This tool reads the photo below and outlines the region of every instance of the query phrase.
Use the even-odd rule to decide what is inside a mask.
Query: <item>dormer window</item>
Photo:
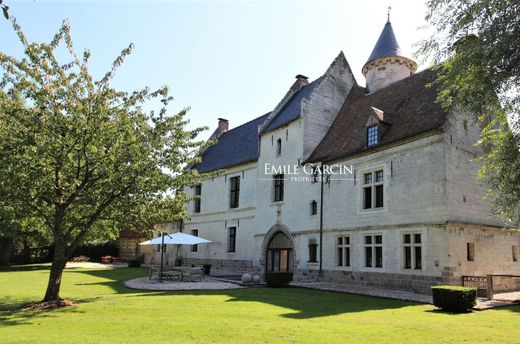
[[[376,125],[372,125],[367,128],[367,146],[372,146],[378,144],[378,126]]]
[[[282,146],[282,142],[281,139],[278,139],[277,141],[276,154],[277,156],[281,155]]]

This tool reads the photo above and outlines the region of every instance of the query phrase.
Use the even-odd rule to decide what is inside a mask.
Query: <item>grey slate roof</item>
[[[300,116],[301,112],[301,104],[304,99],[309,96],[319,83],[321,78],[315,80],[307,85],[301,88],[291,97],[270,122],[263,130],[262,133],[264,133],[278,128],[296,119]]]
[[[201,173],[213,171],[252,161],[257,160],[259,152],[258,128],[266,119],[269,113],[230,130],[219,137],[218,142],[202,153],[202,162],[192,167]]]
[[[370,56],[367,61],[367,63],[371,61],[381,57],[394,56],[402,56],[401,50],[398,44],[390,21],[387,21],[376,43]]]

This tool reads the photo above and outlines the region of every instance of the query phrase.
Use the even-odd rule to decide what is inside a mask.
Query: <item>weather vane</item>
[[[392,6],[388,6],[387,19],[388,22],[390,22],[390,12],[392,8],[390,7]]]

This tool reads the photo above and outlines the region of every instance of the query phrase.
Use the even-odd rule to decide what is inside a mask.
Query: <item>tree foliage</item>
[[[426,18],[435,29],[433,36],[421,44],[419,54],[425,57],[432,57],[440,76],[437,81],[440,87],[439,99],[445,107],[459,107],[476,114],[484,128],[482,135],[482,145],[489,149],[489,154],[483,157],[483,167],[479,175],[488,181],[491,187],[490,193],[494,203],[496,212],[509,222],[518,223],[520,216],[520,124],[519,120],[520,98],[520,1],[515,0],[427,0],[428,12]]]
[[[50,278],[45,300],[58,300],[62,269],[76,247],[86,239],[113,237],[123,228],[140,228],[145,224],[163,220],[173,220],[185,217],[186,195],[182,192],[183,186],[192,184],[199,176],[196,171],[183,167],[198,161],[197,154],[206,144],[196,138],[205,127],[187,131],[186,110],[170,115],[167,108],[172,99],[166,86],[152,92],[147,88],[129,93],[112,88],[110,82],[126,57],[131,53],[133,46],[124,49],[114,62],[111,69],[99,80],[95,80],[88,70],[89,50],[78,57],[74,49],[69,26],[65,21],[50,43],[30,43],[14,19],[12,24],[25,50],[24,58],[18,59],[0,52],[0,67],[4,72],[1,79],[0,106],[0,170],[1,212],[9,213],[18,221],[33,217],[41,220],[52,237],[55,249]],[[160,101],[160,111],[145,112],[143,105],[153,100]],[[60,49],[66,50],[71,59],[63,64],[55,57]]]

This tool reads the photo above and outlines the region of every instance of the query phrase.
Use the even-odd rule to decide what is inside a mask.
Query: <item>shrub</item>
[[[110,256],[117,257],[119,253],[118,247],[111,243],[96,244],[88,243],[83,245],[79,246],[75,252],[75,254],[79,255],[83,255],[89,257],[91,261],[100,261],[102,256]]]
[[[69,261],[74,262],[89,262],[90,260],[90,258],[86,256],[82,255],[74,257]]]
[[[293,277],[293,273],[291,272],[265,272],[265,273],[264,277],[265,281],[269,287],[284,287],[288,285],[290,281],[292,281]]]
[[[140,255],[127,259],[128,267],[140,267],[143,262],[144,258],[144,257]]]
[[[455,286],[432,286],[433,302],[435,306],[444,310],[452,312],[464,312],[473,308],[476,304],[477,292],[475,288],[471,288]]]

